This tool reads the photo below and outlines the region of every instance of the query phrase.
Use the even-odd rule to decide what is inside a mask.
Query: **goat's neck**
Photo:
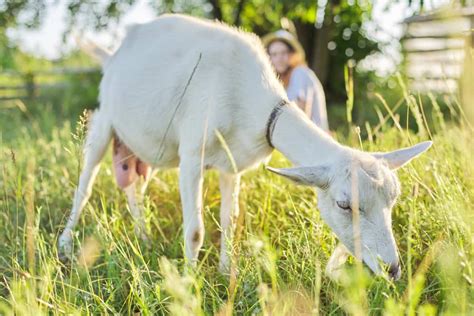
[[[312,166],[322,164],[330,163],[341,156],[345,149],[322,130],[318,128],[308,119],[304,113],[295,106],[291,105],[284,108],[277,119],[274,131],[272,137],[272,142],[277,150],[283,153],[293,164],[301,166]]]

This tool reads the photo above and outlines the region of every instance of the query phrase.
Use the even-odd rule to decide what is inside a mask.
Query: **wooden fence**
[[[402,43],[405,54],[406,73],[410,79],[410,85],[412,89],[422,92],[455,93],[463,89],[470,89],[462,86],[469,83],[461,79],[471,71],[469,64],[472,57],[474,18],[474,6],[455,9],[442,9],[426,14],[411,17],[405,20],[405,35]]]
[[[32,99],[41,96],[42,91],[50,89],[65,89],[68,85],[63,76],[72,75],[77,75],[98,72],[100,69],[91,67],[92,68],[57,68],[46,71],[40,71],[24,73],[14,72],[0,72],[0,102],[21,99]]]

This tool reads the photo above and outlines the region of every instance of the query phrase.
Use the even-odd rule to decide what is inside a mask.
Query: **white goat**
[[[331,257],[329,270],[333,270],[347,255],[347,251],[354,253],[376,273],[383,271],[380,263],[388,264],[391,277],[398,278],[400,274],[398,254],[391,227],[391,209],[400,191],[397,177],[393,171],[428,149],[432,142],[426,142],[390,153],[366,153],[342,146],[313,124],[296,105],[287,101],[285,90],[275,75],[260,41],[257,37],[222,24],[180,15],[164,15],[152,22],[132,27],[118,50],[112,56],[98,47],[92,47],[103,60],[104,75],[100,87],[100,109],[93,115],[85,146],[85,162],[74,199],[71,215],[59,240],[59,250],[64,255],[71,255],[72,232],[90,195],[94,179],[99,169],[99,164],[111,139],[115,134],[141,160],[156,168],[180,167],[179,183],[183,212],[185,258],[194,265],[203,242],[204,230],[202,215],[202,189],[203,169],[216,168],[220,173],[221,208],[220,223],[222,230],[220,268],[225,271],[229,265],[229,255],[235,220],[239,212],[238,200],[240,176],[242,172],[268,159],[274,147],[298,167],[287,169],[267,169],[301,184],[317,187],[319,208],[323,218],[342,242]],[[137,221],[143,224],[143,215],[132,194],[128,189],[129,204]],[[360,215],[357,224],[353,225],[353,211]]]

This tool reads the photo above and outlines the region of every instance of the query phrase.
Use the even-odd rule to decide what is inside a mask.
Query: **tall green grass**
[[[85,314],[161,314],[190,315],[219,314],[293,315],[302,314],[466,315],[474,314],[474,289],[473,285],[474,251],[473,216],[474,194],[473,134],[458,102],[453,102],[447,122],[434,97],[430,104],[422,104],[417,96],[406,92],[400,105],[387,104],[382,95],[378,97],[379,122],[349,129],[350,133],[335,135],[343,143],[366,150],[390,150],[432,137],[434,145],[430,151],[399,172],[403,193],[393,211],[393,228],[400,251],[403,272],[401,280],[395,282],[374,276],[366,269],[358,270],[351,259],[339,284],[330,280],[322,273],[337,240],[320,218],[313,189],[296,186],[261,169],[249,172],[242,178],[241,208],[243,216],[234,256],[238,273],[230,279],[217,273],[219,238],[219,199],[217,173],[211,171],[205,176],[204,195],[206,236],[198,267],[193,271],[185,268],[182,252],[181,211],[176,170],[159,172],[156,180],[151,183],[145,203],[147,223],[151,238],[149,245],[137,240],[125,198],[115,186],[109,156],[103,164],[90,201],[84,211],[75,235],[76,259],[66,267],[58,261],[56,242],[69,211],[80,168],[84,123],[75,125],[60,121],[51,109],[45,108],[41,114],[30,116],[14,109],[1,112],[0,159],[0,315]],[[416,134],[400,124],[398,108],[408,108],[409,118],[419,125]],[[270,163],[275,166],[289,165],[277,152]],[[428,125],[427,114],[436,120]]]

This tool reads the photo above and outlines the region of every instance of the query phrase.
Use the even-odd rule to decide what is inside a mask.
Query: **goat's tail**
[[[76,41],[80,49],[87,54],[98,61],[103,67],[105,66],[112,55],[112,52],[107,49],[100,46],[92,40],[80,38],[79,36],[75,36]]]

